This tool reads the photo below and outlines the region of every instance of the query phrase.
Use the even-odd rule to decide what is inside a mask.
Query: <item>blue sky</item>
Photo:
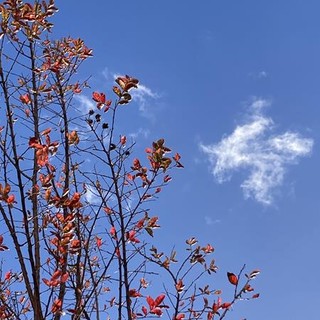
[[[239,303],[229,319],[318,319],[316,307],[320,297],[317,273],[320,267],[318,244],[320,240],[319,183],[320,81],[320,2],[312,0],[253,1],[145,1],[99,1],[81,2],[74,0],[57,0],[60,11],[55,17],[54,35],[69,35],[83,38],[94,51],[94,57],[83,65],[81,77],[91,77],[90,84],[94,90],[105,91],[109,89],[115,74],[129,74],[140,79],[142,86],[136,95],[136,103],[130,105],[120,125],[122,131],[138,141],[137,148],[143,148],[159,137],[164,137],[170,146],[181,153],[185,169],[176,173],[173,181],[152,209],[160,216],[163,227],[158,233],[165,247],[181,243],[190,236],[196,236],[205,243],[210,242],[216,249],[216,259],[221,271],[212,286],[224,286],[226,271],[237,272],[245,262],[249,269],[261,268],[262,274],[255,284],[262,298],[248,303]],[[77,102],[86,107],[86,99]]]

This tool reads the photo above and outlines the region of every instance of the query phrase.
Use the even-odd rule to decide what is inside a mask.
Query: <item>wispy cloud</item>
[[[219,219],[213,219],[213,218],[209,216],[206,216],[204,217],[206,225],[210,225],[209,226],[214,224],[221,223],[221,220]]]
[[[96,205],[101,204],[101,200],[97,193],[93,190],[93,188],[88,185],[87,184],[87,189],[85,194],[85,198],[88,203],[92,205]]]
[[[261,71],[255,72],[253,72],[249,73],[249,76],[254,79],[264,79],[269,77],[269,75],[266,71],[262,70]]]
[[[153,91],[145,85],[139,84],[138,89],[132,90],[131,94],[134,100],[138,103],[139,107],[139,109],[142,113],[148,117],[148,113],[149,114],[151,110],[150,108],[152,108],[156,100],[160,98],[159,94]]]
[[[131,97],[132,95],[133,102],[137,104],[141,115],[151,120],[155,120],[155,109],[158,105],[158,101],[161,97],[161,95],[145,85],[140,82],[137,89],[133,89],[130,91]],[[102,74],[108,82],[112,79],[112,83],[118,77],[123,75],[119,73],[113,73],[109,71],[106,67]]]
[[[245,123],[236,127],[234,131],[230,135],[223,137],[219,143],[208,145],[200,144],[201,150],[207,155],[211,165],[211,171],[217,181],[221,183],[230,179],[234,171],[241,169],[248,170],[249,175],[241,185],[246,198],[252,197],[261,203],[268,205],[272,204],[273,198],[273,192],[275,188],[281,186],[288,165],[297,163],[299,158],[311,154],[314,140],[302,137],[299,133],[288,131],[282,134],[274,135],[274,124],[271,118],[264,115],[264,108],[271,103],[266,100],[256,98],[250,105],[252,111]]]
[[[259,73],[258,71],[257,77],[260,78],[267,78],[268,77],[268,73],[265,71],[260,71]]]
[[[144,139],[148,138],[149,134],[150,134],[150,130],[148,129],[140,128],[135,132],[133,132],[128,135],[128,136],[134,140],[137,140],[138,137],[143,137]]]
[[[78,101],[78,105],[76,107],[82,112],[86,114],[87,114],[90,109],[96,110],[96,106],[92,100],[93,99],[91,99],[84,95],[80,94],[81,95],[75,95],[74,98]]]

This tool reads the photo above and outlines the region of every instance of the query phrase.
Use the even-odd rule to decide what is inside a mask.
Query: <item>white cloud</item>
[[[256,80],[263,79],[267,78],[269,75],[266,71],[262,70],[261,71],[255,72],[253,72],[249,73],[249,76],[254,79]]]
[[[141,136],[142,137],[145,139],[149,137],[150,133],[150,130],[148,129],[139,128],[136,132],[133,132],[128,135],[128,136],[134,140],[138,140],[136,139]]]
[[[102,74],[106,81],[110,81],[110,75],[112,75],[111,71],[110,73],[108,66],[107,68],[106,66],[102,72]],[[112,83],[113,81],[115,79],[112,79]]]
[[[87,185],[86,187],[87,189],[85,194],[85,198],[88,203],[92,205],[100,205],[101,203],[101,199],[91,186]]]
[[[269,74],[265,71],[261,71],[259,72],[258,73],[258,78],[266,78],[268,75]]]
[[[211,225],[216,224],[221,222],[221,220],[219,219],[213,219],[213,218],[209,216],[206,216],[204,217],[206,225]]]
[[[88,113],[90,109],[96,110],[96,105],[91,99],[84,95],[75,95],[74,97],[78,102],[79,103],[78,106],[77,106],[80,111],[86,114]]]
[[[138,103],[139,109],[143,114],[147,115],[150,111],[150,106],[151,108],[153,103],[154,105],[154,101],[161,97],[160,96],[160,95],[154,92],[149,88],[144,85],[140,84],[139,84],[137,89],[133,90],[130,92],[134,101]]]
[[[273,202],[273,189],[282,185],[287,165],[296,164],[299,157],[306,156],[311,153],[313,145],[313,140],[304,138],[298,133],[288,131],[283,134],[277,135],[272,134],[274,127],[272,119],[267,117],[262,113],[262,109],[270,104],[267,100],[259,99],[255,99],[250,106],[253,113],[244,124],[237,126],[231,134],[225,137],[217,144],[207,145],[200,144],[202,151],[207,155],[211,165],[212,173],[219,183],[230,179],[233,172],[240,169],[245,169],[249,171],[249,175],[241,185],[246,198],[253,197],[259,202],[268,205]]]
[[[272,101],[264,99],[255,97],[253,97],[252,100],[252,102],[249,107],[253,112],[257,114],[264,111],[265,108],[270,106]]]

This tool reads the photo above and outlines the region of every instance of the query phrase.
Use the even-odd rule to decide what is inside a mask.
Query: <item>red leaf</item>
[[[214,249],[209,243],[207,246],[202,248],[203,251],[208,254],[213,252],[214,250]]]
[[[160,295],[156,298],[155,303],[156,308],[158,306],[162,303],[165,298],[165,295],[163,294],[161,295]]]
[[[61,277],[61,283],[64,283],[68,280],[69,276],[68,272],[64,273]]]
[[[127,231],[126,238],[127,236],[127,241],[129,242],[136,243],[140,243],[140,240],[135,237],[136,233],[136,231],[132,230],[128,232]]]
[[[115,86],[113,86],[113,92],[120,97],[122,96],[122,93],[119,87]]]
[[[129,296],[135,298],[140,297],[142,296],[140,292],[135,289],[130,289],[129,292]]]
[[[61,309],[62,305],[62,301],[60,299],[56,299],[53,304],[51,309],[52,313],[55,313]]]
[[[219,304],[214,302],[213,306],[212,307],[213,313],[216,313],[220,307],[220,305]]]
[[[5,278],[4,276],[5,280],[10,280],[12,274],[11,271],[9,271],[5,273]]]
[[[244,292],[249,292],[254,291],[254,288],[252,287],[248,284],[244,287]]]
[[[237,285],[238,283],[238,279],[236,275],[232,273],[228,272],[227,275],[229,282],[233,285]]]
[[[62,273],[61,270],[57,270],[53,273],[52,278],[52,280],[54,280],[60,277]]]
[[[23,104],[27,104],[31,103],[31,100],[29,94],[24,94],[26,95],[22,95],[20,96],[20,100]]]
[[[145,316],[148,314],[148,311],[146,307],[144,306],[142,306],[142,311]]]
[[[185,314],[178,314],[175,318],[175,320],[181,320],[185,318]]]
[[[127,175],[127,180],[132,181],[134,180],[135,176],[134,176],[129,173]]]
[[[178,293],[181,293],[184,289],[185,286],[184,285],[182,279],[179,279],[179,280],[176,284],[175,286]]]
[[[258,292],[256,295],[255,293],[252,297],[252,299],[254,299],[259,298],[260,294]]]
[[[144,226],[145,220],[145,218],[144,218],[140,220],[139,220],[135,226],[135,228],[140,229]]]
[[[226,309],[231,308],[229,307],[233,304],[229,302],[226,302],[222,304],[221,307],[222,309]]]
[[[46,285],[50,287],[51,285],[51,281],[47,279],[43,278],[42,280]]]
[[[120,141],[121,145],[125,145],[127,140],[126,137],[127,136],[121,136]]]
[[[114,237],[116,235],[116,231],[114,226],[111,227],[109,232],[110,232],[111,237]]]
[[[260,270],[256,270],[252,271],[249,275],[249,278],[252,279],[253,279],[258,275],[260,274]]]
[[[51,132],[51,128],[49,128],[45,129],[45,130],[41,132],[41,135],[46,135],[50,133]]]
[[[132,169],[134,170],[138,170],[142,167],[141,166],[139,159],[135,158],[133,161],[133,164]]]
[[[148,304],[150,309],[153,309],[155,305],[155,301],[149,296],[148,297],[147,295],[146,300]]]
[[[11,204],[15,203],[15,197],[12,193],[11,196],[10,194],[6,200],[6,203],[9,205],[13,205]]]
[[[98,103],[103,104],[106,102],[106,97],[104,93],[93,92],[92,97],[93,100]]]
[[[30,147],[32,148],[37,146],[38,144],[39,146],[39,142],[37,138],[35,137],[33,137],[29,139],[29,147]]]
[[[102,244],[102,239],[101,238],[96,236],[95,241],[96,239],[96,244],[98,248],[99,250]]]
[[[175,157],[174,155],[174,160],[177,161],[178,161],[182,158],[181,157],[179,153],[176,153]]]
[[[150,313],[155,314],[159,316],[163,315],[162,314],[162,310],[159,308],[152,308],[154,309],[150,310]]]
[[[105,207],[104,209],[105,213],[109,215],[113,213],[112,209],[108,207]]]

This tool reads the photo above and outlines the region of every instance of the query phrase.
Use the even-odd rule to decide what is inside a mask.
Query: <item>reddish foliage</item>
[[[229,282],[234,285],[238,285],[238,279],[236,275],[232,273],[228,272],[227,275]]]
[[[39,319],[52,318],[60,320],[67,311],[72,318],[124,318],[131,320],[164,316],[177,320],[223,317],[236,301],[259,298],[259,294],[252,295],[251,281],[260,273],[257,269],[247,275],[243,286],[238,285],[242,274],[228,273],[228,280],[234,287],[234,296],[226,302],[222,302],[222,291],[211,289],[208,284],[199,289],[200,278],[214,274],[218,270],[215,261],[208,257],[215,251],[212,245],[199,245],[197,239],[192,237],[186,241],[186,251],[163,252],[153,245],[156,229],[160,228],[159,216],[152,213],[149,203],[158,199],[171,179],[175,168],[183,168],[180,153],[172,153],[162,137],[145,149],[145,158],[135,158],[135,141],[118,130],[117,119],[135,95],[130,92],[139,88],[139,79],[126,75],[117,77],[110,94],[115,94],[114,100],[107,99],[108,93],[94,91],[89,93],[96,107],[80,113],[73,97],[81,93],[86,96],[89,83],[81,82],[78,70],[83,61],[92,56],[92,52],[80,38],[65,37],[59,40],[51,40],[51,17],[57,10],[53,0],[26,3],[22,0],[7,0],[0,3],[0,35],[2,42],[0,53],[0,70],[2,103],[1,114],[1,155],[0,212],[3,229],[0,239],[0,251],[6,262],[8,246],[20,270],[4,272],[0,284],[1,297],[0,319]],[[154,284],[164,281],[164,292],[153,298]]]

